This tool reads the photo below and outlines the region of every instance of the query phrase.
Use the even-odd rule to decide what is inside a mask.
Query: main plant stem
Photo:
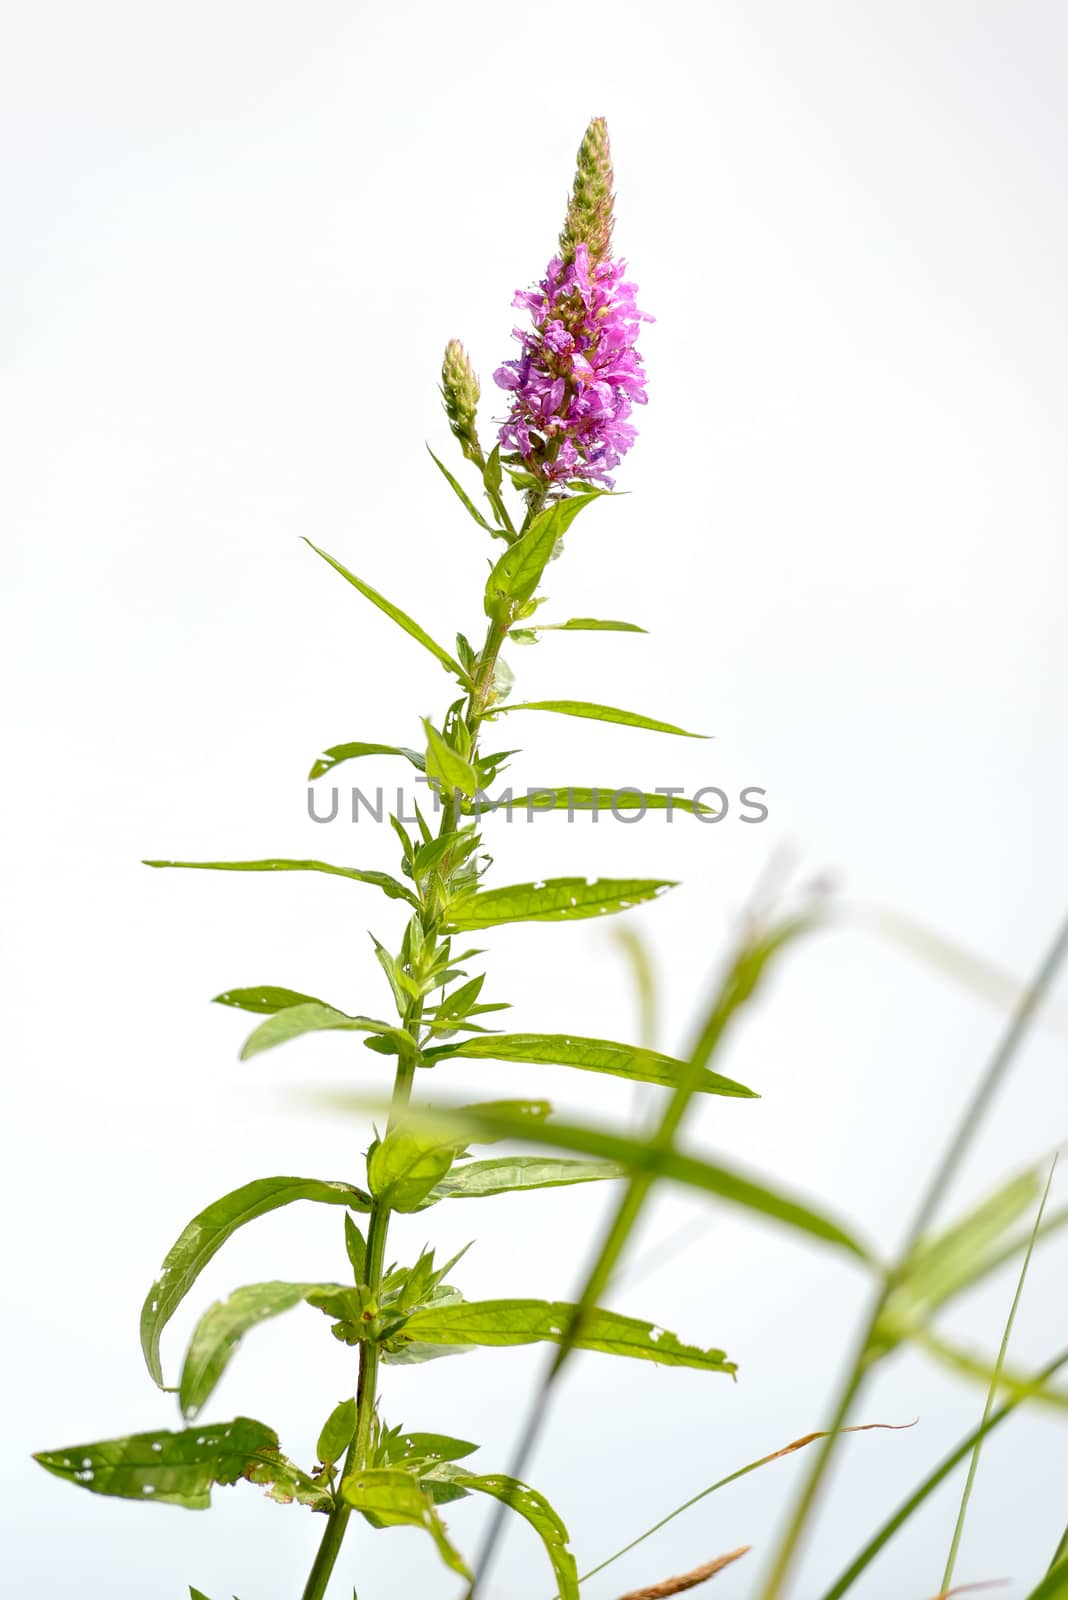
[[[356,1399],[357,1409],[356,1428],[337,1483],[367,1464],[377,1397],[380,1352],[376,1339],[361,1342]],[[471,761],[477,753],[477,736],[492,690],[497,658],[512,618],[493,619],[488,629],[469,696],[466,720],[472,739]],[[323,1600],[340,1551],[352,1510],[338,1491],[301,1600]],[[375,1301],[382,1282],[390,1207],[373,1199],[368,1217],[366,1283]],[[391,1129],[409,1100],[416,1068],[416,1057],[410,1051],[400,1056],[394,1082],[389,1123]],[[417,1039],[422,1021],[423,999],[411,1001],[403,1019],[404,1029]],[[443,806],[440,835],[455,830],[456,814],[451,799]]]

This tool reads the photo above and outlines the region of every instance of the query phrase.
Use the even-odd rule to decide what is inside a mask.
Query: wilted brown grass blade
[[[932,1600],[951,1600],[951,1597],[993,1588],[1006,1586],[1010,1580],[1006,1579],[999,1579],[957,1586],[943,1591]]]
[[[743,1546],[691,1571],[690,1573],[670,1578],[656,1585],[628,1593],[620,1600],[664,1600],[700,1585],[749,1552],[751,1546]]]

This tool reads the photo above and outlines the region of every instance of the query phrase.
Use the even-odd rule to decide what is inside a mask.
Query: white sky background
[[[769,823],[491,824],[497,883],[572,871],[678,876],[685,886],[637,915],[665,974],[667,1048],[683,1047],[731,927],[760,871],[784,844],[858,900],[891,903],[1023,976],[1034,967],[1068,901],[1065,789],[1066,68],[1068,22],[1057,4],[629,4],[542,12],[496,5],[44,4],[9,9],[0,61],[3,195],[5,621],[5,1047],[16,1115],[6,1118],[4,1563],[15,1592],[103,1600],[185,1595],[290,1600],[301,1588],[321,1524],[239,1488],[202,1518],[79,1495],[28,1465],[29,1450],[174,1423],[139,1361],[136,1312],[165,1247],[195,1210],[237,1184],[274,1171],[359,1178],[366,1129],[303,1111],[291,1096],[306,1084],[386,1085],[384,1065],[343,1038],[311,1039],[247,1067],[235,1063],[246,1022],[205,1003],[223,987],[274,981],[372,1012],[387,1002],[363,927],[395,940],[402,918],[371,890],[327,879],[150,874],[138,858],[304,855],[390,868],[388,829],[308,821],[303,773],[322,745],[357,738],[412,742],[449,687],[438,668],[297,542],[311,535],[444,638],[477,628],[485,549],[423,452],[450,446],[435,390],[443,341],[462,335],[485,379],[510,352],[511,292],[541,273],[559,227],[575,147],[590,113],[610,118],[619,192],[617,239],[658,322],[644,337],[652,400],[619,483],[632,494],[586,513],[549,581],[553,613],[633,617],[651,636],[563,636],[512,657],[523,696],[605,699],[715,733],[706,745],[546,718],[524,720],[519,782],[763,785]],[[530,1475],[559,1505],[588,1566],[710,1480],[820,1424],[864,1283],[833,1254],[675,1193],[652,1208],[636,1249],[644,1255],[701,1209],[710,1223],[701,1242],[613,1300],[739,1359],[741,1380],[578,1357]],[[888,1249],[999,1028],[998,1009],[858,931],[826,935],[791,954],[724,1063],[765,1098],[703,1108],[693,1137],[831,1208]],[[920,1425],[852,1439],[794,1596],[816,1596],[895,1501],[979,1416],[983,1396],[910,1357],[886,1370],[858,1418]],[[460,1274],[468,1296],[571,1293],[607,1196],[582,1189],[449,1208],[394,1224],[397,1253],[479,1237]],[[1066,1431],[1034,1411],[994,1438],[983,1461],[957,1579],[1009,1576],[1018,1600],[1049,1559],[1065,1522]],[[488,993],[515,1001],[510,1025],[629,1037],[636,1025],[624,970],[605,925],[494,933]],[[261,1416],[304,1461],[353,1364],[310,1311],[253,1332],[212,1409]],[[706,1502],[588,1588],[600,1600],[750,1542],[759,1552],[717,1580],[717,1600],[743,1600],[804,1463],[797,1457]],[[539,1351],[503,1351],[388,1374],[386,1417],[483,1441],[482,1470],[505,1467]],[[1066,1132],[1064,986],[997,1105],[954,1196],[963,1205]],[[165,1342],[172,1377],[194,1315],[236,1282],[340,1273],[341,1216],[297,1206],[243,1233],[208,1270]],[[417,1534],[365,1531],[346,1545],[332,1596],[449,1593]],[[931,1503],[856,1592],[870,1600],[935,1593],[955,1512],[957,1485]],[[445,1091],[547,1095],[570,1110],[625,1115],[626,1086],[561,1070],[488,1066],[456,1075]],[[1018,1323],[1013,1360],[1036,1364],[1064,1343],[1064,1247],[1037,1257]],[[518,1527],[486,1599],[541,1600],[549,1591],[541,1549]],[[995,1349],[1012,1284],[1004,1277],[955,1316],[960,1337]],[[465,1503],[447,1520],[469,1550],[481,1512]],[[350,781],[399,782],[397,765],[364,763]]]

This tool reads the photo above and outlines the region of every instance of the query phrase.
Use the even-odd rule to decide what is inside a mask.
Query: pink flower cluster
[[[586,244],[579,244],[571,263],[554,256],[538,289],[518,292],[512,304],[531,311],[533,331],[513,330],[522,348],[518,359],[507,362],[494,373],[495,383],[512,394],[512,408],[498,434],[502,445],[518,454],[527,470],[549,483],[585,478],[612,488],[611,472],[635,440],[638,431],[629,420],[633,404],[646,403],[644,368],[636,344],[640,323],[654,319],[636,308],[636,285],[625,280],[625,261],[601,260],[591,264]]]

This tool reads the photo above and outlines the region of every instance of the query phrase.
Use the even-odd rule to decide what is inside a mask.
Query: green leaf
[[[446,1056],[537,1064],[555,1064],[673,1087],[688,1065],[681,1060],[637,1046],[572,1035],[499,1034],[448,1043],[433,1051],[432,1059],[439,1060]],[[753,1091],[717,1073],[703,1069],[696,1079],[696,1091],[740,1098],[757,1098]]]
[[[1042,1187],[1038,1169],[1031,1166],[1014,1176],[941,1233],[920,1240],[900,1268],[876,1330],[876,1341],[886,1351],[927,1322],[942,1305],[984,1277],[996,1246],[1024,1211],[1036,1204]]]
[[[213,1002],[250,1012],[272,1014],[288,1008],[307,1004],[324,1005],[315,997],[280,987],[265,985],[251,988],[234,989],[215,996]]]
[[[450,747],[443,737],[427,718],[423,720],[428,742],[426,769],[429,777],[440,781],[449,792],[458,789],[469,798],[477,792],[478,782],[474,769],[469,762]]]
[[[557,1587],[558,1600],[578,1600],[579,1592],[575,1559],[568,1547],[569,1534],[565,1524],[545,1497],[518,1479],[503,1474],[475,1475],[458,1468],[449,1468],[441,1471],[449,1482],[465,1490],[487,1494],[502,1502],[528,1522],[541,1538],[551,1564]]]
[[[495,707],[494,715],[502,715],[525,710],[553,712],[574,717],[625,725],[684,737],[704,739],[709,736],[692,733],[676,725],[610,706],[574,700],[550,700],[546,701],[516,703],[508,706]]]
[[[448,911],[449,923],[460,931],[473,931],[511,922],[575,920],[622,911],[657,897],[676,885],[669,880],[607,879],[590,880],[580,877],[567,877],[504,887],[467,896],[453,902]]]
[[[614,790],[607,788],[567,787],[539,788],[527,796],[518,795],[496,801],[479,801],[478,811],[526,809],[531,812],[574,811],[609,812],[648,811],[667,810],[712,817],[718,814],[715,807],[680,796],[643,792],[628,788]]]
[[[570,1185],[625,1176],[626,1168],[616,1163],[523,1156],[514,1156],[475,1161],[453,1168],[431,1193],[431,1199],[479,1198],[510,1192]]]
[[[1054,1564],[1028,1596],[1026,1600],[1068,1600],[1068,1554]]]
[[[318,1000],[290,1005],[271,1016],[257,1027],[246,1041],[240,1053],[240,1059],[244,1060],[298,1036],[317,1031],[351,1031],[374,1034],[393,1040],[399,1047],[416,1052],[416,1041],[404,1029],[371,1018],[348,1015]]]
[[[560,1343],[575,1308],[571,1304],[530,1299],[501,1300],[445,1304],[416,1311],[405,1323],[402,1336],[433,1344],[500,1347],[542,1342]],[[598,1308],[589,1315],[577,1341],[579,1348],[654,1362],[660,1365],[697,1368],[733,1374],[737,1369],[721,1350],[684,1345],[674,1335],[651,1323]]]
[[[438,644],[407,614],[388,600],[372,587],[354,575],[340,563],[305,537],[305,542],[338,573],[433,655],[447,671],[456,675],[463,684],[467,685],[469,681],[462,668],[446,650]]]
[[[486,531],[496,536],[497,530],[483,517],[457,480],[436,455],[427,444],[428,452],[438,468],[471,517]]]
[[[157,868],[174,868],[206,870],[264,872],[285,871],[314,871],[370,884],[379,888],[391,899],[401,899],[417,907],[418,901],[411,891],[391,876],[382,872],[335,866],[318,860],[265,859],[253,861],[195,861],[145,860],[142,864]]]
[[[487,616],[494,617],[513,604],[520,604],[530,599],[539,585],[544,570],[557,544],[578,512],[601,495],[591,492],[558,502],[533,518],[528,529],[499,559],[492,571],[486,587],[485,608]]]
[[[449,1541],[444,1524],[435,1509],[431,1496],[409,1472],[396,1468],[377,1468],[354,1473],[342,1480],[340,1491],[346,1503],[366,1516],[375,1525],[411,1525],[423,1528],[433,1538],[439,1554],[447,1567],[470,1582],[472,1576],[462,1558]]]
[[[382,1460],[389,1465],[404,1461],[417,1460],[437,1463],[452,1462],[466,1457],[475,1452],[480,1446],[471,1442],[440,1434],[415,1432],[403,1433],[390,1434],[383,1442]]]
[[[554,631],[620,631],[644,634],[648,631],[637,625],[623,621],[588,618],[573,618],[559,624],[530,624],[529,631],[535,632]]]
[[[417,1209],[448,1171],[455,1156],[456,1146],[454,1141],[443,1142],[440,1138],[396,1127],[373,1149],[368,1161],[368,1181],[372,1193],[379,1202],[396,1211],[409,1212]]]
[[[359,1228],[353,1220],[350,1213],[346,1212],[344,1217],[346,1253],[353,1269],[355,1283],[365,1282],[366,1257],[367,1243]]]
[[[366,756],[380,755],[393,755],[405,758],[421,772],[426,768],[423,754],[410,748],[377,743],[351,742],[328,748],[317,758],[308,775],[311,781],[326,774],[345,761]]]
[[[348,1183],[291,1177],[270,1177],[247,1184],[214,1202],[191,1221],[167,1254],[159,1277],[148,1293],[141,1314],[141,1341],[146,1363],[157,1386],[164,1387],[159,1347],[162,1330],[203,1269],[236,1229],[275,1209],[300,1200],[343,1206],[362,1212],[370,1211],[370,1197]]]
[[[1019,1373],[1003,1365],[996,1371],[994,1363],[986,1357],[978,1356],[927,1330],[915,1330],[911,1336],[918,1348],[948,1369],[964,1377],[975,1380],[989,1387],[995,1380],[998,1391],[1022,1401],[1031,1401],[1063,1410],[1068,1409],[1068,1394],[1063,1390],[1036,1385]]]
[[[982,1419],[982,1427],[988,1424],[994,1408],[1015,1320],[1029,1269],[1035,1241],[1052,1183],[1058,1158],[1054,1155],[1037,1213],[1003,1332],[999,1351],[991,1377]],[[952,1582],[961,1539],[981,1456],[983,1441],[981,1436],[974,1444],[941,1586],[943,1591],[948,1591]]]
[[[327,1291],[339,1286],[314,1283],[293,1283],[273,1281],[246,1285],[237,1289],[225,1300],[214,1303],[200,1319],[193,1333],[182,1370],[179,1388],[179,1401],[184,1418],[191,1421],[208,1401],[246,1332],[258,1324],[281,1314],[305,1300],[310,1293]]]
[[[342,1460],[355,1434],[357,1417],[355,1398],[349,1397],[340,1402],[330,1414],[320,1434],[317,1446],[317,1458],[324,1467],[331,1467]]]
[[[243,1478],[272,1486],[285,1498],[299,1498],[318,1509],[328,1509],[332,1498],[279,1454],[277,1434],[258,1421],[241,1417],[230,1422],[177,1432],[157,1431],[37,1454],[34,1459],[52,1474],[99,1494],[181,1506],[188,1509],[207,1509],[212,1486],[233,1484]]]

